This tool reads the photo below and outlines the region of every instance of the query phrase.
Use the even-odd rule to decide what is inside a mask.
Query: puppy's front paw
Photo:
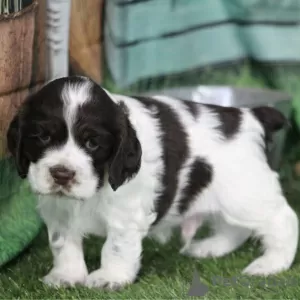
[[[61,272],[63,271],[52,269],[49,274],[45,276],[42,280],[45,284],[51,287],[59,288],[60,287],[73,287],[78,284],[84,284],[86,278],[88,274],[86,270],[81,272],[75,272],[77,271],[71,272]]]
[[[134,278],[131,278],[123,274],[117,270],[114,272],[103,269],[100,269],[95,271],[88,275],[86,281],[85,280],[85,285],[90,288],[101,288],[113,291],[119,290],[130,284],[134,281]]]

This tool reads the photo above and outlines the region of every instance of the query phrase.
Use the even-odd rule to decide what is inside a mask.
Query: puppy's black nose
[[[55,166],[50,168],[50,173],[54,180],[56,184],[63,186],[67,185],[75,176],[75,171],[73,171],[61,165],[57,165]]]

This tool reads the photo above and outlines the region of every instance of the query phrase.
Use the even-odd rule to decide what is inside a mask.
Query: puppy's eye
[[[45,131],[42,127],[36,127],[34,130],[33,129],[29,135],[30,137],[35,139],[38,140],[45,145],[49,143],[51,141],[51,137],[49,133]]]
[[[99,141],[95,138],[91,138],[87,140],[85,144],[86,149],[90,151],[94,151],[98,149],[100,145],[99,146]]]
[[[44,134],[44,135],[39,136],[39,138],[43,144],[48,144],[51,140],[51,139],[50,135],[48,135]]]

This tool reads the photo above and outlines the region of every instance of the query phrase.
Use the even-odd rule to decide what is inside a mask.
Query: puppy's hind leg
[[[200,214],[195,214],[183,220],[182,224],[181,225],[181,239],[183,243],[183,247],[180,249],[180,253],[185,253],[190,246],[194,237],[196,234],[198,230],[202,225],[204,223],[204,219],[202,215]]]
[[[188,249],[184,252],[194,257],[202,258],[211,257],[220,257],[225,255],[233,251],[243,244],[251,235],[251,230],[241,227],[229,224],[220,216],[214,216],[213,218],[212,225],[214,230],[214,234],[209,237],[199,241],[192,242]]]
[[[285,270],[289,269],[293,262],[296,253],[298,242],[298,217],[285,200],[281,208],[274,209],[274,213],[272,217],[264,221],[261,225],[256,228],[255,233],[257,236],[262,238],[262,242],[264,249],[264,254],[251,263],[249,266],[244,269],[243,273],[251,275],[264,275],[275,274]]]

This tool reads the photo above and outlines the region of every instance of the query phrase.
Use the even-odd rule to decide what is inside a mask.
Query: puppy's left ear
[[[109,183],[114,191],[115,191],[127,180],[133,177],[138,171],[140,167],[141,161],[142,151],[140,143],[136,135],[135,131],[132,127],[129,120],[126,115],[123,115],[121,125],[121,134],[119,139],[119,143],[115,152],[112,158],[109,168]]]
[[[19,176],[23,179],[27,177],[27,175],[29,167],[29,161],[25,154],[23,150],[23,140],[21,127],[18,113],[13,119],[10,124],[7,133],[7,146],[9,151],[12,155],[15,161],[15,162]]]

